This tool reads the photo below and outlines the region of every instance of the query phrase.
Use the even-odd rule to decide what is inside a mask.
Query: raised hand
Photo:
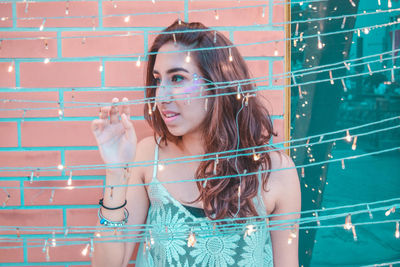
[[[115,105],[119,102],[118,98],[113,98],[111,106],[102,107],[100,110],[99,119],[95,119],[92,123],[92,130],[97,142],[101,156],[103,159],[105,164],[122,164],[134,161],[136,151],[137,139],[134,127],[130,119],[130,109],[128,105]],[[128,98],[123,98],[122,103],[127,102]]]

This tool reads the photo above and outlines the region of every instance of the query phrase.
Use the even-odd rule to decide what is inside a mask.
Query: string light
[[[400,238],[399,225],[399,221],[397,221],[396,224],[395,236],[397,239]]]
[[[296,235],[297,228],[295,224],[294,227],[290,229],[289,237],[288,239],[288,243],[289,245],[292,244],[292,240],[296,238],[297,238],[297,233]]]
[[[252,233],[256,232],[256,228],[254,224],[253,226],[251,223],[251,225],[247,225],[246,228],[244,235],[244,238],[248,237],[246,236],[251,236],[252,234]]]
[[[174,32],[172,35],[173,35],[174,44],[176,47],[177,43],[176,36]]]
[[[241,84],[239,83],[237,87],[237,98],[236,96],[237,100],[239,100],[241,99]]]
[[[34,177],[34,173],[32,170],[30,178],[30,184],[34,183],[33,182]]]
[[[343,87],[344,92],[347,92],[348,91],[347,87],[343,78],[341,80]]]
[[[345,166],[344,159],[341,160],[342,169],[345,169]]]
[[[356,150],[356,148],[357,136],[355,136],[353,142],[352,146],[352,150]]]
[[[320,31],[318,31],[317,40],[318,38],[318,46],[317,44],[318,49],[322,49],[323,47],[323,45],[320,38]]]
[[[253,149],[253,159],[254,161],[258,161],[260,158],[260,156],[259,155],[255,153],[255,149]]]
[[[50,49],[48,47],[48,41],[46,40],[44,40],[45,47],[45,51],[46,50]]]
[[[81,252],[82,255],[85,256],[87,255],[89,248],[89,244],[86,244],[86,245],[82,251]]]
[[[44,64],[48,64],[50,61],[50,59],[49,58],[45,58],[44,60]]]
[[[351,218],[351,214],[348,214],[345,219],[344,229],[349,230],[351,229],[353,225],[352,226]]]
[[[371,210],[369,206],[369,204],[366,204],[370,219],[373,219],[373,216]]]
[[[136,66],[139,67],[140,67],[141,63],[140,58],[140,56],[139,56],[136,62]]]
[[[218,154],[217,154],[215,159],[214,164],[213,174],[216,175],[217,173],[217,166],[219,162]]]
[[[265,16],[265,6],[263,6],[262,9],[262,18],[266,17]]]
[[[358,240],[356,232],[355,227],[353,224],[351,228],[352,229],[353,237],[354,241],[357,241]]]
[[[385,216],[389,216],[390,214],[395,212],[395,206],[394,206],[385,212]]]
[[[190,247],[194,247],[197,241],[194,233],[191,231],[187,240],[188,240],[187,242],[187,246]]]
[[[56,242],[55,233],[53,230],[51,242],[52,247],[56,247]]]
[[[350,70],[350,64],[352,63],[349,63],[343,62],[347,70]]]
[[[20,230],[18,226],[16,229],[16,232],[17,238],[20,238]]]
[[[47,19],[43,19],[43,21],[39,28],[39,31],[43,31],[46,20]]]
[[[66,8],[65,13],[67,15],[69,15],[69,0],[67,0],[66,4]]]
[[[12,61],[10,65],[8,67],[8,71],[9,73],[13,72],[14,68],[14,61]]]
[[[395,81],[394,70],[392,67],[391,72],[391,82],[394,83]]]
[[[232,62],[233,60],[232,53],[231,52],[231,48],[229,48],[229,61]]]
[[[369,63],[368,62],[367,66],[370,76],[374,75],[373,74]]]
[[[330,81],[331,85],[334,85],[334,81],[332,76],[332,72],[330,69],[329,73]]]
[[[180,16],[178,19],[178,24],[181,25],[182,23]]]
[[[354,7],[356,7],[356,4],[352,1],[354,0],[349,0],[350,4]]]
[[[365,33],[363,34],[369,34],[369,29],[368,28],[364,28],[363,32]]]
[[[344,29],[345,28],[346,18],[348,17],[344,17],[341,25],[341,29]]]
[[[151,117],[152,113],[152,109],[151,104],[150,102],[147,102],[148,106],[148,113]]]
[[[388,0],[388,8],[392,8],[392,4],[391,0]]]
[[[216,43],[217,39],[217,33],[218,32],[214,31],[214,40],[213,38],[214,45]]]
[[[299,23],[296,23],[295,34],[297,37],[298,35],[299,27]],[[295,40],[296,40],[296,39],[295,38]]]
[[[49,201],[51,204],[53,202],[55,193],[55,189],[52,189]]]
[[[215,10],[215,19],[218,20],[219,20],[219,15],[217,10]]]
[[[90,257],[92,257],[94,252],[94,248],[93,239],[92,237],[90,240]]]
[[[351,142],[352,138],[352,136],[350,136],[349,131],[350,130],[346,130],[346,135],[345,139],[347,142]]]
[[[279,55],[278,48],[277,49],[278,45],[278,42],[275,42],[275,45],[274,56],[278,56]]]
[[[381,6],[381,0],[378,0],[378,5]]]
[[[126,16],[124,19],[124,22],[127,23],[130,21],[130,16]]]
[[[303,166],[301,169],[301,175],[303,179],[305,176],[305,171]]]
[[[189,52],[188,50],[187,55],[185,59],[186,62],[189,63],[191,59],[190,54],[190,50]]]
[[[65,167],[61,164],[60,164],[57,166],[58,170],[63,170],[64,168]]]

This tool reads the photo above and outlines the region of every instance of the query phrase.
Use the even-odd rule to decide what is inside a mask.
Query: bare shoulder
[[[137,145],[136,150],[135,163],[143,162],[153,160],[154,158],[154,149],[156,144],[153,136],[148,136],[139,141]],[[136,174],[132,177],[134,181],[146,182],[146,177],[148,177],[149,168],[148,166],[144,166],[141,164],[137,164],[140,166],[135,167],[133,173]]]
[[[267,197],[270,202],[273,201],[273,209],[275,213],[278,210],[288,202],[299,202],[298,205],[300,205],[300,186],[299,179],[295,165],[291,157],[283,152],[276,151],[270,152],[271,164],[270,169],[272,170],[269,177],[267,185],[267,190],[264,194],[263,198]]]

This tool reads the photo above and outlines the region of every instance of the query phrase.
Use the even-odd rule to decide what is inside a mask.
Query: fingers
[[[111,124],[120,122],[119,121],[118,115],[119,117],[118,106],[114,104],[116,104],[120,101],[119,100],[118,98],[113,98],[112,103],[112,105],[110,111],[110,122]]]
[[[126,114],[127,117],[130,118],[130,107],[128,104],[127,106],[128,98],[124,97],[122,100],[123,105],[121,107],[121,115],[124,114]]]
[[[121,116],[121,121],[124,127],[126,136],[128,140],[135,140],[136,143],[136,133],[133,124],[130,120],[128,116],[124,113],[122,113]]]

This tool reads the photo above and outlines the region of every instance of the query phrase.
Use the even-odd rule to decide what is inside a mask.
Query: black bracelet
[[[112,208],[104,206],[103,202],[103,198],[99,200],[99,205],[100,205],[104,208],[108,210],[115,210],[120,209],[126,206],[127,202],[127,200],[125,200],[124,204],[118,207]]]

